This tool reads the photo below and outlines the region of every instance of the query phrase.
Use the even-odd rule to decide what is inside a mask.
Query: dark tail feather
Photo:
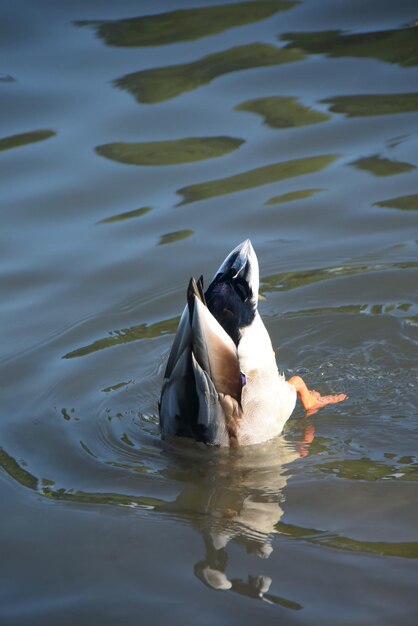
[[[193,276],[190,280],[187,291],[187,300],[189,312],[190,321],[192,321],[193,314],[194,308],[194,297],[199,298],[205,306],[207,306],[206,301],[204,294],[203,281],[203,276],[201,276],[197,282]]]
[[[199,295],[201,300],[206,307],[207,305],[204,293],[204,288],[203,275],[201,275],[197,282],[197,287],[199,291]]]

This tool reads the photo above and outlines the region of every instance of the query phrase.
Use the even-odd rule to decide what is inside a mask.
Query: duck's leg
[[[326,405],[341,402],[347,398],[346,394],[341,393],[341,394],[322,396],[319,392],[313,390],[309,390],[302,378],[298,376],[294,376],[287,381],[294,386],[299,396],[305,410],[310,414],[317,412],[321,408]]]

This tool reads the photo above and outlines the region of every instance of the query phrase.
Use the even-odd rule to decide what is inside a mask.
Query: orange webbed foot
[[[298,376],[294,376],[287,381],[294,386],[299,396],[303,406],[308,415],[315,413],[321,408],[329,404],[333,404],[338,403],[346,399],[347,395],[342,393],[338,394],[322,396],[320,393],[314,390],[309,390],[302,378]]]

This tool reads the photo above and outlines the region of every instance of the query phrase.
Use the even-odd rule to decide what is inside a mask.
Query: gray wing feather
[[[225,423],[225,415],[219,401],[219,396],[212,381],[208,375],[199,365],[194,356],[192,356],[192,360],[197,392],[199,403],[197,421],[205,430],[207,442],[217,445],[228,445],[228,435]]]
[[[190,420],[189,412],[188,389],[190,377],[193,376],[190,360],[190,350],[184,350],[178,357],[172,368],[170,377],[164,379],[161,393],[160,406],[160,424],[162,432],[172,435],[177,435],[192,436],[187,431],[187,424]]]
[[[241,376],[235,344],[198,297],[194,296],[194,305],[190,315],[190,305],[183,312],[166,367],[160,402],[160,424],[163,433],[190,437],[217,445],[228,445],[228,433],[224,408],[224,401],[220,402],[220,397],[230,396],[235,404],[239,404],[241,392]]]

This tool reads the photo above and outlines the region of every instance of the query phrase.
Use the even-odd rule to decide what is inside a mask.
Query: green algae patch
[[[413,165],[406,162],[390,160],[391,159],[384,158],[378,155],[373,155],[369,157],[365,157],[349,163],[349,165],[368,172],[376,176],[391,176],[407,172],[417,168]]]
[[[181,195],[183,199],[178,206],[193,202],[202,200],[217,196],[225,195],[299,176],[316,172],[322,170],[336,160],[337,155],[324,155],[322,156],[310,157],[282,162],[261,167],[228,177],[200,183],[182,188],[177,193]]]
[[[0,139],[0,151],[6,150],[14,148],[21,147],[30,144],[48,139],[57,135],[53,130],[37,130],[29,132],[18,134],[10,136]]]
[[[129,47],[154,46],[168,45],[183,41],[190,41],[223,32],[229,29],[254,23],[268,18],[280,11],[289,10],[299,3],[292,0],[262,0],[200,7],[189,9],[183,9],[150,15],[111,21],[77,21],[76,26],[90,26],[95,28],[98,37],[110,46]]]
[[[149,104],[162,102],[207,84],[219,77],[229,73],[261,67],[278,65],[303,60],[304,54],[296,49],[281,49],[273,45],[258,43],[234,47],[224,51],[208,55],[195,62],[169,66],[135,72],[124,76],[113,82],[119,88],[129,91],[139,102]]]
[[[119,142],[107,144],[96,147],[96,152],[101,156],[125,164],[143,166],[166,166],[199,161],[219,157],[239,148],[245,140],[222,136],[217,137],[207,137],[187,138],[176,140],[149,142]]]
[[[418,111],[418,93],[403,93],[399,94],[366,94],[346,96],[338,96],[322,100],[319,102],[330,105],[331,112],[344,114],[348,117],[365,117],[400,114],[414,112]]]
[[[264,123],[270,127],[283,129],[310,125],[324,122],[330,119],[331,115],[316,111],[299,103],[297,97],[283,97],[275,96],[250,100],[242,103],[234,108],[238,111],[245,111],[257,114],[264,118]]]

